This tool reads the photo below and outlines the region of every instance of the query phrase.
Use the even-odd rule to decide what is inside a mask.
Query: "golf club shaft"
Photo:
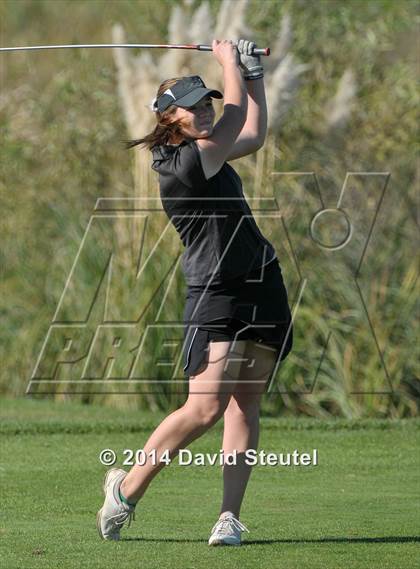
[[[69,44],[71,45],[57,45],[35,46],[13,47],[0,47],[0,51],[6,52],[7,51],[23,51],[34,50],[53,49],[76,48],[145,48],[192,49],[202,51],[212,51],[212,46],[208,45],[193,44],[189,45],[159,44],[89,44],[75,45]],[[251,54],[268,56],[270,53],[270,48],[255,48]]]

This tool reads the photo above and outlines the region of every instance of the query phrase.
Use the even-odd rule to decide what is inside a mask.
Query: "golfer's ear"
[[[237,105],[226,104],[224,107],[224,112],[222,116],[215,126],[212,135],[208,138],[196,140],[197,146],[200,152],[201,162],[206,179],[208,179],[216,174],[227,160],[230,155],[235,142],[245,123],[246,119],[246,114]]]

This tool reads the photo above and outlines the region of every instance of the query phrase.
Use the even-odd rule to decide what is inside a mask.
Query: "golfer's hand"
[[[213,40],[212,45],[213,54],[220,64],[223,67],[227,65],[232,65],[239,66],[240,61],[239,58],[239,53],[235,45],[232,40]]]
[[[261,61],[260,55],[251,55],[253,50],[256,46],[255,42],[243,39],[240,39],[237,43],[237,49],[240,56],[240,68],[242,69],[244,78],[247,79],[257,79],[263,76],[263,67]]]

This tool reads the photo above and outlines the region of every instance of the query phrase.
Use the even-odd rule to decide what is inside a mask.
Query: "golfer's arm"
[[[204,174],[207,179],[215,175],[222,167],[232,150],[236,140],[244,125],[247,115],[247,102],[248,98],[244,80],[239,66],[235,64],[229,64],[224,66],[224,111],[222,116],[214,127],[212,135],[206,138],[196,140],[196,144],[200,152],[200,156]]]
[[[227,161],[236,159],[256,151],[264,145],[267,129],[267,107],[264,83],[264,78],[259,78],[261,79],[245,81],[247,92],[247,98],[248,102],[247,111],[247,117],[243,127],[237,138],[229,155]]]

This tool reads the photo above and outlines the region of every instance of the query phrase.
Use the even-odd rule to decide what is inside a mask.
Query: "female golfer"
[[[222,465],[224,490],[219,519],[211,530],[209,545],[241,545],[241,531],[249,531],[239,520],[240,510],[251,469],[244,451],[258,447],[260,398],[277,362],[285,358],[292,348],[292,319],[280,266],[273,246],[260,232],[244,196],[240,177],[227,162],[255,152],[264,144],[267,116],[262,67],[259,56],[251,55],[255,42],[240,40],[237,45],[227,40],[212,40],[213,55],[222,66],[224,79],[224,113],[215,126],[212,98],[223,98],[219,91],[208,89],[198,75],[165,80],[160,86],[153,104],[157,122],[154,131],[142,139],[129,142],[128,147],[144,143],[153,153],[152,168],[159,173],[161,200],[166,213],[180,235],[185,248],[182,265],[187,285],[187,293],[184,314],[184,372],[189,378],[189,394],[185,404],[163,420],[145,444],[146,464],[133,466],[130,472],[115,467],[107,472],[104,483],[105,503],[97,515],[97,528],[102,539],[119,540],[121,528],[127,519],[131,522],[135,507],[152,480],[166,464],[158,460],[167,450],[171,459],[224,416],[223,454],[236,453],[236,463]]]

